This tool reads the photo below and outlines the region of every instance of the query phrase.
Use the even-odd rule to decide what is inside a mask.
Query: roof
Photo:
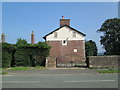
[[[65,26],[70,28],[75,31],[83,35],[83,36],[87,36],[85,34],[71,27],[67,25],[64,25],[51,32],[44,36],[43,38],[46,39],[46,37],[56,31]]]

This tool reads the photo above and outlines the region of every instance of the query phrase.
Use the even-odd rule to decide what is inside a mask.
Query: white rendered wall
[[[73,32],[75,31],[70,28],[65,26],[56,31],[57,33],[57,37],[58,38],[54,37],[54,33],[51,34],[46,37],[46,40],[49,41],[53,41],[66,40],[68,37],[68,40],[85,40],[85,37],[81,34],[77,32],[76,33],[76,37],[73,37]]]

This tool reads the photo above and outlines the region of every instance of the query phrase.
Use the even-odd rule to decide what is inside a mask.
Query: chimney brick
[[[34,44],[35,40],[35,36],[33,31],[32,30],[31,39],[31,44]]]
[[[66,25],[70,26],[70,19],[64,19],[64,17],[63,15],[61,20],[60,18],[60,27]]]
[[[4,42],[5,42],[5,36],[4,32],[1,36],[1,41]]]

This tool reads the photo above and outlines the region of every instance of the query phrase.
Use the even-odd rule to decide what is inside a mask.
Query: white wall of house
[[[76,37],[73,37],[73,32],[76,32],[70,28],[66,26],[65,26],[56,31],[55,32],[57,32],[57,37],[54,37],[54,32],[51,34],[46,37],[46,41],[56,41],[67,40],[65,39],[70,40],[85,40],[85,37],[81,34],[77,32],[76,33]]]

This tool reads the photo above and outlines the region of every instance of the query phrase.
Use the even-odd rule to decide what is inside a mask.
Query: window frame
[[[54,32],[54,38],[57,38],[58,37],[58,33],[56,32]]]
[[[77,33],[74,31],[73,32],[73,37],[75,38]]]

